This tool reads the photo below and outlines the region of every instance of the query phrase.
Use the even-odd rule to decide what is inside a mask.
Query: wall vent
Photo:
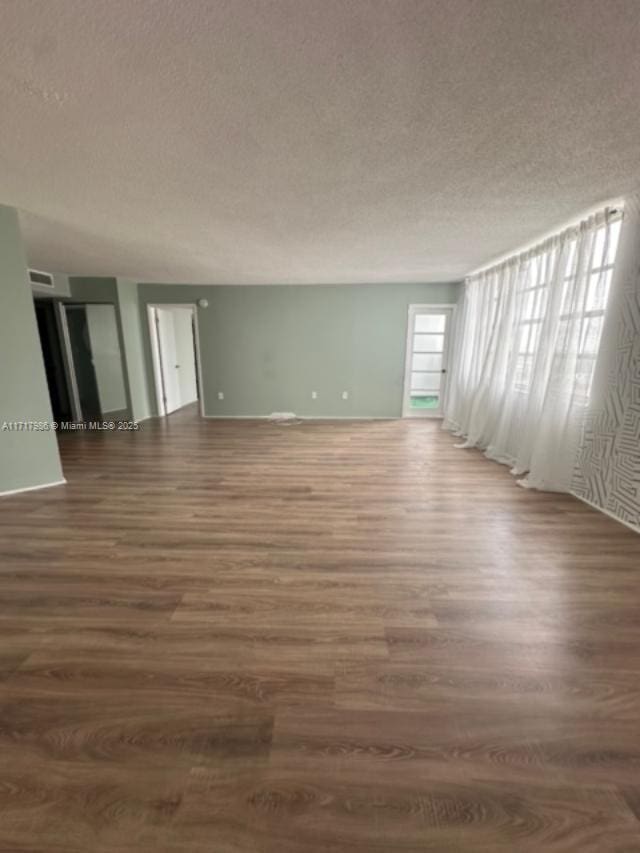
[[[49,273],[32,269],[29,269],[28,272],[30,281],[32,285],[48,287],[52,288],[55,286],[53,276]]]

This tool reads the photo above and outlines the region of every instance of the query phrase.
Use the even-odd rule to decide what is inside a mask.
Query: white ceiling
[[[640,184],[640,0],[154,0],[0,0],[0,202],[20,207],[31,265],[79,274],[117,274],[140,280],[224,283],[388,282],[453,279],[557,226],[592,205],[620,195]]]

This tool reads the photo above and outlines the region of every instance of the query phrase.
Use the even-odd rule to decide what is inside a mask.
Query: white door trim
[[[443,418],[442,410],[445,402],[448,383],[448,366],[452,349],[452,340],[454,336],[456,303],[420,303],[418,304],[410,304],[408,308],[406,334],[405,367],[404,373],[402,407],[402,417]],[[411,377],[411,363],[413,352],[413,336],[412,332],[416,314],[423,311],[446,311],[451,314],[446,328],[445,339],[445,346],[443,354],[443,362],[445,373],[444,393],[441,397],[441,403],[439,409],[433,412],[427,409],[419,410],[409,408],[409,388]]]
[[[204,388],[202,377],[202,370],[200,348],[199,321],[197,305],[193,302],[173,303],[153,302],[155,303],[147,303],[147,316],[149,328],[154,379],[154,385],[159,416],[165,416],[166,412],[164,404],[162,389],[162,376],[158,348],[157,332],[154,320],[154,310],[160,308],[168,309],[175,308],[191,308],[193,313],[195,334],[195,357],[199,397],[199,411],[201,416],[205,417]]]

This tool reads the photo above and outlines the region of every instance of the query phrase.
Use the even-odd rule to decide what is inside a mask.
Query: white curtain
[[[607,209],[525,252],[467,279],[456,331],[456,353],[450,373],[448,394],[445,406],[445,427],[466,438],[463,447],[481,447],[488,457],[511,466],[514,474],[528,474],[521,482],[524,486],[555,491],[569,491],[591,388],[620,226],[620,213]]]

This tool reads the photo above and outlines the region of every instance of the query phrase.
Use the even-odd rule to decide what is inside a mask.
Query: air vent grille
[[[29,279],[31,284],[39,286],[54,287],[54,280],[51,274],[37,270],[29,269]]]

